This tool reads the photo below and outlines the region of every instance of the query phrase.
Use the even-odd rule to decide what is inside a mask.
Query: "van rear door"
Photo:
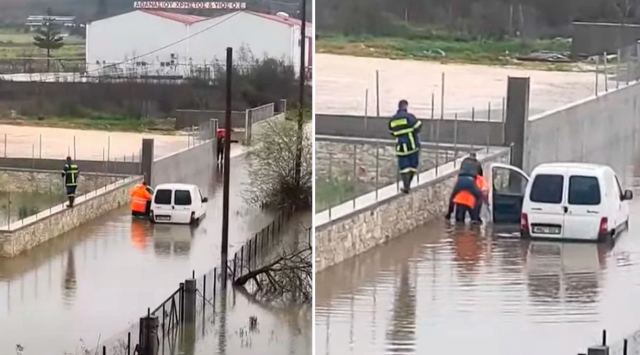
[[[565,177],[566,169],[560,169],[553,172],[535,174],[528,190],[527,201],[527,220],[529,223],[531,236],[535,237],[554,238],[562,238],[562,234],[564,226],[565,205],[563,206],[565,185]]]
[[[597,176],[584,174],[584,175],[575,174],[569,176],[568,187],[568,195],[564,226],[564,237],[568,239],[597,240],[600,226],[601,218],[605,216],[604,211],[605,202],[603,199],[604,185]]]
[[[182,223],[189,223],[191,219],[192,209],[192,195],[190,190],[186,189],[176,189],[174,193],[174,216],[175,222]]]
[[[497,224],[519,224],[523,201],[529,177],[523,171],[513,166],[495,163],[491,165],[491,186],[489,200],[491,207],[492,221]]]
[[[154,213],[154,217],[156,221],[161,222],[170,222],[172,219],[172,197],[173,191],[169,189],[159,189],[155,191],[153,203]]]

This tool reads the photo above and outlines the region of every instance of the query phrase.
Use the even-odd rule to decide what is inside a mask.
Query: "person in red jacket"
[[[220,164],[222,163],[224,156],[224,147],[225,129],[223,128],[218,128],[216,132],[217,144],[217,163]]]

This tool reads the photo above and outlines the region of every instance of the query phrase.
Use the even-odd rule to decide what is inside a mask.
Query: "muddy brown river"
[[[485,228],[455,227],[437,221],[322,272],[316,278],[316,353],[321,355],[362,354],[487,354],[500,355],[523,354],[568,355],[586,351],[588,346],[598,344],[602,329],[608,329],[609,343],[615,343],[618,354],[621,340],[640,328],[640,309],[637,305],[640,297],[640,200],[631,204],[630,230],[621,235],[613,247],[597,244],[545,242],[498,238]]]

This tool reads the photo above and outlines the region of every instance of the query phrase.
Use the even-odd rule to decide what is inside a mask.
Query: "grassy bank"
[[[44,118],[32,117],[21,117],[13,119],[0,119],[0,124],[20,125],[61,128],[97,130],[129,132],[151,132],[163,134],[171,134],[175,132],[174,128],[175,120],[171,119],[139,119],[119,116],[97,115],[92,117],[48,117]]]
[[[361,183],[355,183],[345,178],[333,178],[332,180],[317,178],[314,188],[315,198],[315,213],[319,212],[353,199],[366,193],[373,191],[374,187]]]
[[[433,60],[444,62],[497,65],[517,64],[514,57],[542,50],[563,52],[569,51],[570,43],[563,40],[537,40],[525,41],[513,39],[503,40],[464,40],[452,38],[399,37],[346,36],[340,35],[319,35],[316,45],[316,52],[346,55],[398,59],[410,59]]]
[[[28,58],[41,58],[46,57],[46,50],[36,47],[33,43],[33,39],[34,33],[28,32],[19,32],[15,30],[3,29],[0,32],[0,59]],[[85,55],[85,42],[83,38],[76,36],[67,36],[63,41],[65,45],[60,49],[52,51],[53,56],[59,58],[78,58],[83,59]]]

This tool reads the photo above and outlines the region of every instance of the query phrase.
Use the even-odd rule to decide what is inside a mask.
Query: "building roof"
[[[258,12],[250,11],[245,11],[247,12],[257,16],[277,22],[285,24],[291,27],[300,27],[302,23],[302,21],[298,19],[289,17],[283,17],[283,16],[267,14]],[[312,25],[308,22],[307,23],[307,28],[311,28]]]
[[[199,16],[170,12],[155,10],[140,10],[140,11],[156,16],[164,18],[185,24],[189,25],[205,20],[210,19],[208,18]]]

